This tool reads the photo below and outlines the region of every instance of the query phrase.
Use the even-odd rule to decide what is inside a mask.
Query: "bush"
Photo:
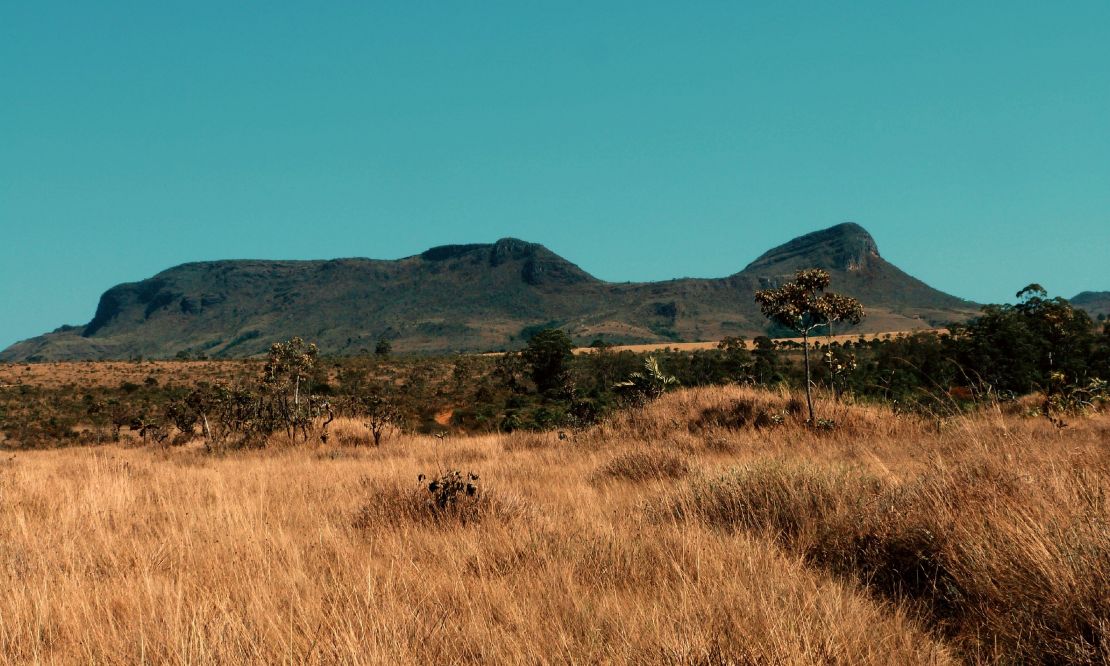
[[[803,414],[806,405],[799,399],[791,396],[784,404],[769,400],[766,395],[758,398],[748,397],[734,400],[723,406],[713,406],[703,409],[698,417],[688,423],[687,427],[690,432],[700,432],[713,428],[721,428],[731,430],[772,428],[786,423],[789,418],[795,418]]]
[[[480,489],[478,475],[473,473],[464,474],[457,470],[445,470],[433,479],[419,474],[417,487],[406,489],[394,486],[379,490],[357,511],[353,524],[358,529],[371,529],[383,526],[397,526],[404,523],[422,523],[440,526],[476,523],[491,518],[506,519],[515,516],[518,512],[515,506]]]

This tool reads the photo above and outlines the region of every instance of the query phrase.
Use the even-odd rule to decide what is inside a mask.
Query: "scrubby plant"
[[[747,348],[745,340],[742,336],[728,336],[718,343],[717,348],[723,355],[723,363],[726,369],[725,381],[730,381],[744,385],[750,385],[755,383],[755,362]]]
[[[798,414],[802,406],[796,401],[791,401],[785,405],[772,403],[768,401],[758,401],[748,398],[734,400],[724,406],[713,406],[703,409],[697,418],[688,424],[690,431],[700,431],[710,428],[721,428],[736,430],[748,428],[765,429],[783,425],[788,417]]]
[[[381,525],[396,525],[403,521],[429,523],[437,525],[464,525],[480,521],[489,514],[508,517],[514,514],[511,506],[485,494],[479,484],[479,475],[472,472],[464,473],[459,470],[446,469],[431,477],[422,474],[418,475],[416,488],[407,488],[393,486],[379,487],[367,478],[366,484],[373,490],[369,500],[361,506],[355,516],[354,525],[360,529],[372,529]]]
[[[445,470],[437,477],[430,480],[426,487],[430,497],[429,500],[436,510],[442,512],[450,510],[465,502],[476,503],[480,500],[479,488],[477,484],[480,476],[470,471],[464,476],[460,470]],[[428,479],[422,474],[418,476],[418,480],[421,484]]]
[[[1084,384],[1069,384],[1062,371],[1050,375],[1050,389],[1047,393],[1042,405],[1042,413],[1059,425],[1064,424],[1056,415],[1077,415],[1096,409],[1110,401],[1110,382],[1095,378]]]
[[[294,337],[285,343],[273,343],[270,349],[260,388],[264,395],[266,416],[281,422],[293,442],[299,431],[305,441],[308,437],[308,427],[319,414],[320,400],[314,398],[302,400],[301,386],[310,378],[318,360],[318,347],[312,343],[305,343],[300,337]]]
[[[644,359],[643,370],[631,373],[627,379],[616,384],[614,388],[629,404],[641,406],[656,399],[669,389],[677,385],[677,381],[675,377],[666,373],[661,369],[658,359],[652,355]]]
[[[372,436],[374,447],[380,446],[382,438],[387,428],[400,424],[402,420],[402,414],[397,404],[383,390],[375,390],[357,398],[355,404]]]

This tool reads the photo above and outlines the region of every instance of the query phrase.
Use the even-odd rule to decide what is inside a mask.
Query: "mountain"
[[[1100,314],[1110,318],[1110,291],[1092,292],[1094,291],[1085,291],[1070,299],[1070,303],[1074,306],[1086,310],[1092,318],[1097,318]]]
[[[297,335],[318,343],[325,353],[351,354],[372,348],[380,336],[392,341],[394,350],[412,352],[480,351],[520,346],[531,329],[558,325],[583,344],[600,337],[615,343],[718,339],[727,335],[762,335],[768,328],[753,299],[753,291],[780,283],[801,267],[823,267],[831,273],[833,290],[862,299],[870,315],[856,331],[904,330],[937,326],[975,314],[975,305],[931,288],[883,259],[873,238],[859,225],[847,223],[800,237],[763,254],[740,272],[720,279],[681,279],[644,283],[609,283],[596,278],[541,245],[510,238],[487,244],[440,246],[401,260],[341,259],[326,261],[220,261],[183,264],[141,281],[114,286],[102,295],[93,320],[83,327],[67,327],[15,344],[0,353],[0,361],[148,358],[170,358],[180,353],[218,358],[262,354],[272,342]]]

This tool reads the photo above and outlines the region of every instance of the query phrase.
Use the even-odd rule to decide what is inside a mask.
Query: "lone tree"
[[[754,297],[765,317],[801,334],[803,341],[806,396],[810,425],[815,423],[811,391],[811,373],[808,338],[811,332],[823,326],[831,326],[835,322],[859,323],[865,315],[863,305],[855,299],[831,292],[823,291],[830,285],[830,276],[826,271],[819,269],[804,269],[796,272],[794,279],[775,289],[757,291]]]

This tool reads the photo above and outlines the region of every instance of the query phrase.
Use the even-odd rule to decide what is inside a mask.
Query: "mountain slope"
[[[1092,292],[1094,291],[1085,291],[1070,299],[1071,304],[1086,311],[1094,319],[1100,315],[1104,315],[1110,318],[1110,291]]]
[[[622,343],[717,339],[726,335],[760,335],[767,327],[753,300],[753,291],[786,280],[797,268],[817,266],[831,271],[834,290],[861,298],[870,312],[860,330],[900,330],[938,325],[973,314],[975,305],[932,289],[883,260],[872,237],[858,225],[844,224],[797,238],[762,255],[739,273],[720,279],[681,279],[652,283],[610,283],[599,280],[542,246],[510,238],[487,244],[441,246],[400,260],[342,259],[327,261],[218,261],[179,265],[140,282],[117,285],[103,294],[93,320],[83,327],[68,327],[18,343],[0,353],[3,361],[171,357],[180,353],[218,357],[240,357],[263,353],[271,342],[297,335],[317,342],[326,353],[357,353],[371,347],[380,336],[392,340],[396,351],[474,351],[518,346],[529,327],[557,324],[583,343],[600,336]]]

